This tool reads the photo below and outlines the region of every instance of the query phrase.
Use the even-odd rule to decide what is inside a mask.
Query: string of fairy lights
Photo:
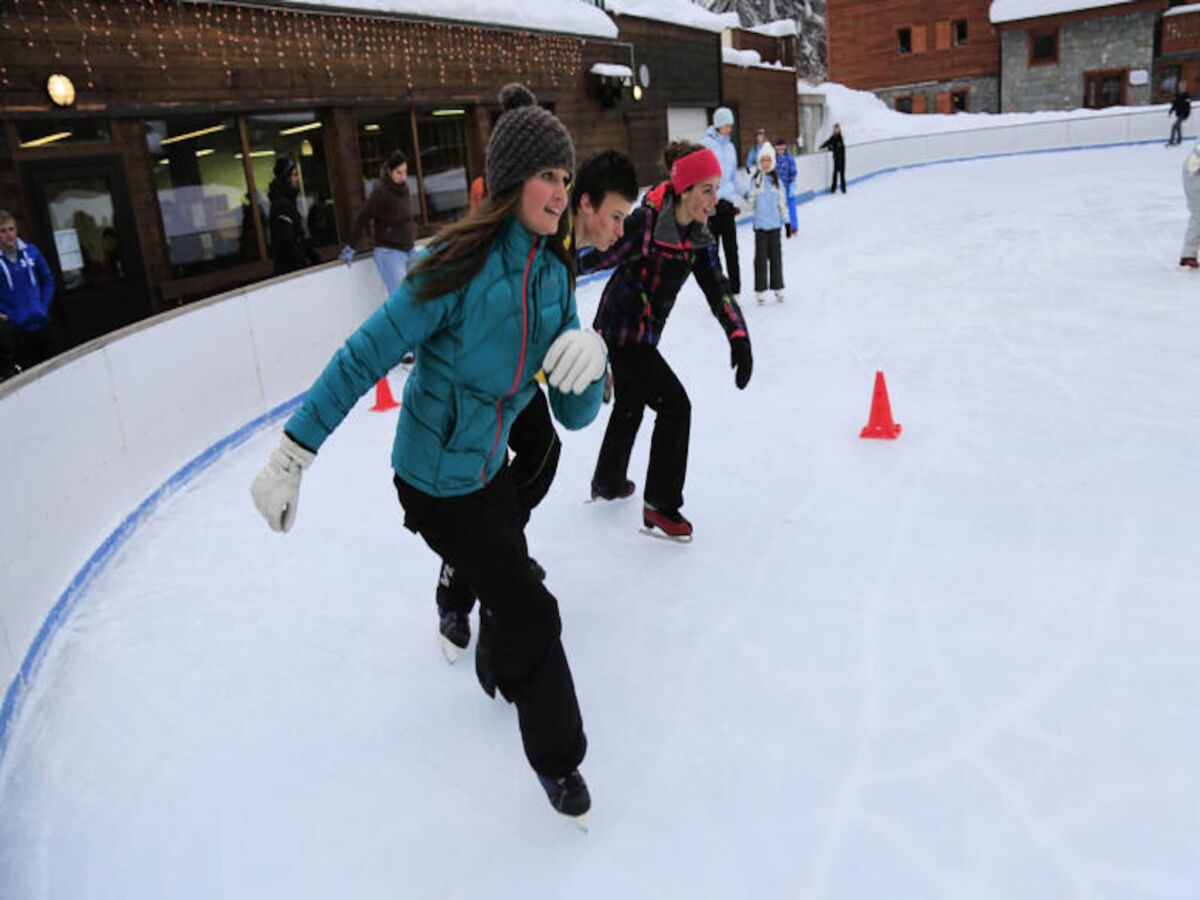
[[[488,88],[501,78],[555,85],[575,75],[582,64],[582,40],[570,36],[505,30],[463,23],[405,20],[378,15],[328,14],[275,6],[260,7],[174,0],[5,0],[11,12],[0,15],[0,35],[18,41],[29,53],[29,60],[50,61],[70,74],[76,66],[86,89],[96,91],[100,73],[108,65],[154,65],[160,79],[169,83],[208,65],[219,66],[227,85],[262,83],[268,72],[301,71],[311,86],[352,86],[379,76],[413,91],[451,83]],[[11,88],[15,61],[7,54],[0,58],[0,87]]]

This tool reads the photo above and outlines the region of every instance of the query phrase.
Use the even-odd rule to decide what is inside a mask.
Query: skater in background
[[[781,231],[791,239],[793,232],[788,216],[784,184],[775,169],[775,150],[771,144],[766,144],[758,156],[757,169],[751,180],[748,203],[753,215],[753,226],[755,237],[755,288],[757,300],[760,305],[766,302],[768,283],[778,302],[785,301],[784,282],[781,255]]]
[[[1180,81],[1168,112],[1174,118],[1167,146],[1174,146],[1182,143],[1182,133],[1183,123],[1190,117],[1191,107],[1191,99],[1186,89],[1186,82]]]
[[[767,143],[766,128],[759,127],[755,132],[754,138],[754,142],[748,152],[745,165],[747,173],[753,174],[756,170],[758,157],[761,150]]]
[[[733,112],[726,107],[720,107],[714,113],[712,122],[702,142],[704,146],[712,150],[719,162],[721,170],[719,191],[716,205],[708,223],[708,229],[715,241],[719,241],[723,249],[725,262],[725,269],[735,302],[739,299],[741,284],[738,252],[736,219],[742,210],[737,206],[744,192],[737,184],[737,176],[739,168],[737,151],[731,139],[734,123]]]
[[[647,529],[678,540],[690,540],[694,528],[681,512],[688,454],[691,405],[686,391],[657,347],[678,293],[689,275],[694,275],[728,340],[736,387],[744,389],[752,374],[751,345],[743,315],[722,272],[714,238],[706,226],[718,201],[723,169],[712,150],[684,140],[670,144],[663,155],[671,180],[656,187],[625,221],[623,238],[607,252],[595,250],[580,255],[581,273],[616,267],[603,290],[594,325],[607,342],[614,380],[614,405],[593,475],[592,498],[614,500],[631,496],[637,487],[626,477],[631,452],[646,406],[656,413],[644,493],[643,522]]]
[[[52,357],[57,352],[51,315],[51,305],[55,292],[55,281],[53,272],[38,248],[20,238],[15,217],[6,210],[0,210],[0,314],[6,318],[6,328],[11,345],[12,363],[20,369],[27,369]]]
[[[572,228],[564,244],[575,248],[590,247],[607,250],[621,237],[625,218],[638,193],[638,181],[632,162],[626,155],[615,151],[607,151],[589,157],[578,167],[570,202]],[[512,479],[518,497],[522,526],[527,525],[532,511],[546,495],[554,478],[561,453],[561,442],[554,428],[545,392],[539,388],[516,418],[509,433],[508,445],[513,454],[510,465]],[[449,562],[444,561],[440,567],[436,596],[442,652],[449,663],[455,662],[460,651],[468,647],[471,635],[470,613],[475,604],[476,592]],[[530,566],[539,580],[545,580],[545,569],[530,556]]]
[[[571,261],[563,249],[569,184],[574,171],[574,151],[567,129],[521,85],[509,85],[500,93],[502,111],[484,154],[489,196],[477,211],[442,229],[402,283],[335,354],[286,425],[279,446],[251,486],[253,501],[272,529],[286,532],[294,523],[302,473],[357,401],[410,350],[420,348],[406,385],[392,452],[393,482],[404,511],[404,523],[468,581],[489,613],[489,654],[479,677],[490,695],[498,688],[516,707],[525,754],[555,810],[575,818],[591,806],[587,787],[578,771],[587,743],[561,635],[558,603],[531,569],[519,500],[507,459],[506,441],[513,420],[538,390],[534,376],[540,367],[548,374],[550,404],[558,420],[572,430],[590,423],[600,407],[605,367],[605,343],[596,333],[578,328]]]
[[[269,186],[268,195],[270,200],[269,219],[270,247],[274,262],[274,274],[278,275],[300,270],[311,264],[320,263],[320,258],[304,229],[303,221],[297,204],[300,182],[299,172],[294,161],[286,157],[279,157],[274,164],[274,177]]]
[[[348,241],[338,256],[349,266],[354,260],[356,246],[368,222],[373,224],[374,241],[373,258],[388,295],[394,292],[404,278],[412,259],[416,233],[416,224],[408,180],[407,158],[401,150],[395,150],[389,157],[381,169],[376,185],[352,225]]]
[[[1189,211],[1189,220],[1185,233],[1179,266],[1195,269],[1200,267],[1197,258],[1200,246],[1200,140],[1193,147],[1184,162],[1182,169],[1182,176],[1185,195]]]
[[[774,145],[776,153],[776,170],[783,186],[787,201],[788,219],[793,233],[797,231],[798,225],[796,190],[797,168],[795,159],[789,151],[786,143],[782,140],[777,140]]]
[[[833,126],[833,134],[819,146],[823,149],[828,150],[832,153],[834,166],[830,193],[834,193],[837,189],[840,177],[841,189],[842,193],[846,193],[845,166],[846,161],[844,140],[841,133],[840,124],[836,123]]]

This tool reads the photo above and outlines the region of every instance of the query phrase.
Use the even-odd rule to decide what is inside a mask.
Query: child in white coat
[[[756,296],[759,304],[765,303],[768,284],[780,303],[785,299],[781,252],[781,230],[791,239],[793,232],[788,213],[786,191],[776,171],[776,159],[774,147],[769,142],[763,144],[759,152],[756,171],[752,176],[748,197],[749,205],[753,212],[753,225],[755,236],[755,255],[754,260]]]

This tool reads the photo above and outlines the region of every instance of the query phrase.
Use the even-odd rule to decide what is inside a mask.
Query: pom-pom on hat
[[[547,168],[563,168],[573,177],[575,165],[574,149],[569,133],[559,120],[550,112],[537,104],[536,96],[522,84],[510,83],[501,90],[498,98],[503,111],[491,133],[485,156],[485,177],[488,193],[493,196],[500,195],[519,185],[532,175]]]
[[[702,180],[721,177],[721,169],[719,161],[711,149],[704,148],[681,157],[673,163],[671,171],[671,186],[678,196]]]

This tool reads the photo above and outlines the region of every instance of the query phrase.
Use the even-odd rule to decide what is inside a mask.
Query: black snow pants
[[[715,239],[720,243],[724,257],[725,270],[732,294],[739,295],[741,290],[740,273],[740,264],[738,255],[736,214],[734,205],[726,200],[719,200],[713,215],[708,219],[708,226]]]
[[[545,391],[539,389],[524,410],[520,413],[511,426],[508,444],[513,453],[510,465],[511,477],[517,492],[522,526],[527,525],[532,511],[546,495],[554,478],[561,453],[561,442],[554,427]],[[438,607],[468,615],[474,606],[476,592],[458,574],[457,570],[443,560],[439,575],[436,597]]]
[[[755,292],[765,292],[768,288],[768,283],[771,290],[780,290],[784,288],[781,254],[781,228],[766,230],[755,230],[755,254],[754,258],[755,276]]]
[[[838,189],[839,178],[841,183],[841,190],[844,194],[846,191],[845,166],[846,162],[844,156],[840,157],[834,155],[834,168],[832,182],[830,192],[832,193]]]
[[[394,483],[405,513],[404,526],[417,534],[473,588],[482,606],[481,632],[477,649],[477,668],[485,690],[495,687],[517,708],[520,730],[526,756],[536,773],[558,778],[576,769],[586,753],[586,739],[569,666],[561,640],[561,623],[557,602],[531,570],[523,529],[521,506],[509,466],[505,466],[485,488],[465,496],[435,497],[420,491],[396,475]],[[478,654],[486,643],[489,665],[486,671],[478,668]]]
[[[593,485],[603,492],[618,493],[625,483],[632,448],[647,405],[656,412],[644,493],[645,502],[658,509],[677,511],[683,506],[683,487],[686,475],[690,428],[691,405],[685,388],[655,346],[611,347],[609,354],[614,380],[614,403],[593,477]]]

